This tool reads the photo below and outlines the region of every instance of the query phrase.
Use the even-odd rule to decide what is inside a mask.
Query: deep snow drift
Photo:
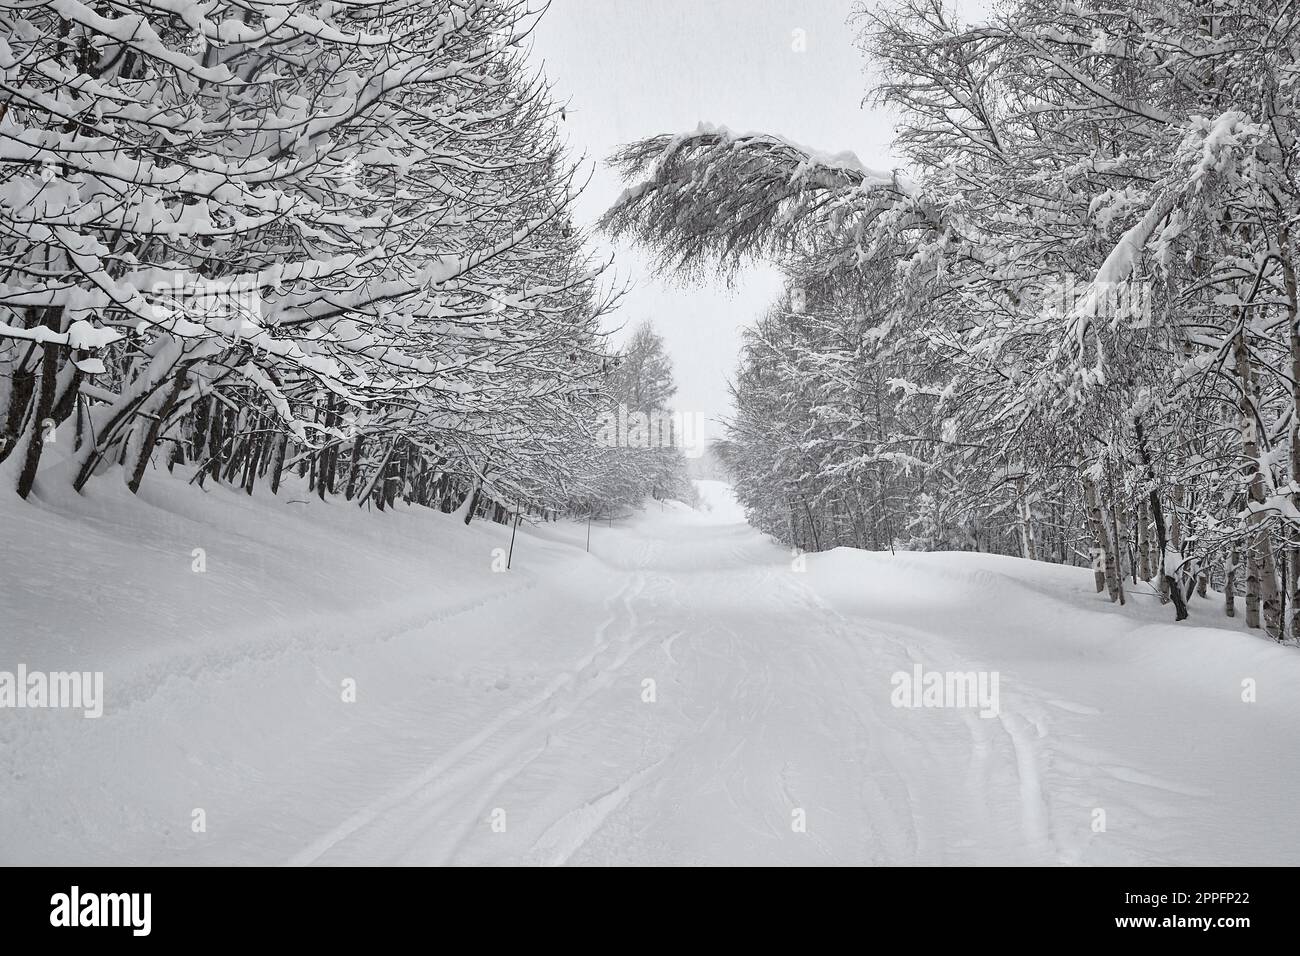
[[[1093,592],[1090,572],[977,554],[871,554],[847,550],[795,557],[746,526],[724,486],[702,482],[708,511],[655,502],[632,521],[594,524],[566,523],[520,528],[512,571],[496,572],[510,529],[407,508],[379,516],[288,489],[277,500],[150,475],[138,500],[104,480],[84,500],[49,487],[32,503],[0,498],[0,669],[104,671],[104,716],[91,720],[71,710],[0,710],[0,863],[979,863],[1300,863],[1297,816],[1300,655],[1232,628],[1198,598],[1182,626],[1149,595],[1116,609]],[[997,672],[999,713],[983,718],[974,707],[897,708],[892,675],[923,672]],[[1243,681],[1255,681],[1256,702],[1243,701]]]

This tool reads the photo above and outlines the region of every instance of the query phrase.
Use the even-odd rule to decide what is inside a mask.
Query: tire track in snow
[[[863,628],[848,620],[799,579],[783,575],[781,582],[822,630],[846,648],[857,668],[832,668],[829,672],[840,688],[839,699],[849,703],[848,710],[866,744],[867,772],[860,784],[871,791],[865,795],[873,810],[868,815],[874,836],[885,844],[885,863],[913,862],[920,854],[924,834],[916,810],[917,799],[912,783],[906,774],[899,771],[900,762],[886,747],[897,730],[896,714],[882,712],[878,696],[864,686],[852,687],[847,679],[850,673],[869,675],[881,671],[882,661],[869,657],[862,638]],[[870,720],[853,704],[857,700],[865,702]],[[912,649],[887,635],[882,635],[911,655]],[[896,782],[893,790],[885,789],[890,780]],[[875,819],[883,819],[885,825],[874,825]]]
[[[541,864],[552,866],[563,866],[603,827],[608,818],[634,794],[654,778],[655,774],[670,758],[665,757],[638,771],[617,785],[592,798],[579,807],[569,811],[549,826],[533,844],[528,855]]]
[[[628,599],[629,592],[644,586],[643,577],[634,572],[605,604],[612,612],[598,629],[595,642],[591,650],[569,665],[538,693],[522,702],[509,707],[478,731],[436,759],[427,769],[356,812],[346,820],[297,853],[287,863],[292,866],[309,865],[381,818],[389,815],[403,805],[416,800],[431,802],[439,799],[445,790],[456,787],[466,773],[471,772],[473,758],[491,745],[505,745],[506,760],[517,754],[519,744],[535,735],[536,725],[530,723],[524,732],[506,735],[503,741],[497,738],[514,724],[550,711],[554,715],[558,696],[577,683],[583,674],[611,644],[608,632],[620,616],[613,605]]]
[[[1019,785],[1021,822],[1026,840],[1031,844],[1052,844],[1049,822],[1049,809],[1043,790],[1037,744],[1027,731],[1027,721],[1016,713],[999,712],[997,719],[1010,739],[1014,754]]]
[[[506,752],[506,767],[491,774],[486,791],[476,800],[468,799],[468,804],[476,808],[465,817],[450,847],[436,857],[437,866],[453,863],[504,790],[533,763],[549,751],[554,731],[562,724],[577,714],[581,706],[601,691],[609,687],[617,673],[634,655],[649,644],[652,637],[632,643],[609,664],[591,676],[575,698],[549,713],[543,723],[530,727],[516,737]],[[456,788],[457,795],[480,790],[482,778],[502,761],[489,761],[488,769],[477,769],[473,777]],[[526,748],[529,742],[542,735],[546,736],[544,743],[524,759],[509,760],[510,756],[519,756],[516,747]],[[441,803],[447,801],[453,794],[441,792],[437,798]]]
[[[1019,828],[1028,851],[1036,853],[1046,850],[1057,861],[1065,860],[1065,852],[1054,838],[1051,825],[1051,808],[1045,789],[1045,756],[1040,742],[1048,733],[1044,717],[1034,714],[1033,696],[1005,694],[1001,695],[999,715],[992,721],[965,714],[966,724],[971,733],[970,754],[967,770],[968,807],[977,812],[979,821],[990,824],[986,799],[996,788],[991,771],[994,751],[983,725],[990,724],[1002,733],[1009,745],[1010,767],[1015,780]],[[860,659],[866,654],[865,642],[852,636],[853,624],[807,586],[800,583],[796,586],[818,607],[841,624],[840,636],[854,648]],[[923,663],[914,645],[882,630],[877,625],[856,627],[856,632],[887,640],[904,651],[913,663]],[[963,660],[953,662],[953,670],[978,670]],[[1026,710],[1026,715],[1008,710],[1008,706]],[[913,811],[914,833],[921,834]],[[926,637],[925,632],[909,629],[919,637]],[[962,826],[968,832],[979,827]]]
[[[553,730],[576,713],[583,703],[610,685],[618,671],[653,638],[632,642],[640,620],[634,606],[648,583],[643,568],[653,547],[647,541],[621,586],[604,601],[606,616],[597,627],[591,650],[569,665],[538,694],[506,710],[480,730],[437,759],[426,770],[365,807],[291,858],[288,865],[310,865],[378,822],[390,823],[405,805],[422,804],[425,808],[413,822],[416,833],[445,828],[448,812],[462,818],[448,847],[429,851],[440,862],[452,862],[501,790],[547,751]],[[457,808],[467,805],[475,809],[466,817]],[[601,661],[607,652],[614,652],[609,660]],[[522,729],[510,730],[522,722]]]

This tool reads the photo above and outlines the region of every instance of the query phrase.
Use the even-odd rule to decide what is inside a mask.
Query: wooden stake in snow
[[[512,527],[512,533],[509,548],[507,562],[507,571],[511,566],[515,537],[520,516],[519,508],[517,506]]]

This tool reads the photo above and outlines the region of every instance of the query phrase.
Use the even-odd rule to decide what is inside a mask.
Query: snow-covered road
[[[564,665],[515,694],[474,732],[311,844],[294,862],[706,862],[759,863],[902,859],[916,847],[906,791],[883,744],[877,705],[888,707],[888,683],[872,689],[870,672],[844,621],[800,582],[785,554],[743,526],[698,523],[679,512],[651,511],[635,530],[614,538],[601,575],[576,581],[553,613],[542,595],[496,612],[494,626],[516,631],[525,644],[547,645],[561,628],[569,655]],[[806,832],[795,832],[795,808],[812,818]]]
[[[718,506],[711,515],[670,504],[613,527],[596,526],[589,555],[582,525],[541,525],[516,544],[516,571],[495,575],[486,569],[505,530],[495,526],[464,529],[437,515],[447,548],[422,559],[427,540],[354,542],[353,562],[308,582],[245,573],[234,592],[300,626],[306,610],[293,605],[315,586],[321,603],[352,577],[367,592],[409,573],[412,580],[451,582],[350,617],[308,618],[312,626],[259,631],[255,640],[229,623],[183,642],[129,605],[108,605],[99,641],[130,634],[131,654],[105,655],[106,715],[98,720],[10,711],[0,727],[0,854],[8,862],[531,864],[728,863],[1231,863],[1300,861],[1292,799],[1300,767],[1293,742],[1297,654],[1235,630],[1166,624],[1167,612],[1152,597],[1113,609],[1094,594],[1084,571],[982,555],[867,554],[843,549],[798,560],[736,519],[721,487],[707,488]],[[981,716],[978,707],[898,708],[892,676],[921,670],[997,674],[997,715]],[[211,542],[212,574],[245,550],[245,568],[277,532],[251,520],[241,536]],[[1256,702],[1242,701],[1242,680],[1256,681]],[[340,686],[356,686],[356,702],[341,700]]]

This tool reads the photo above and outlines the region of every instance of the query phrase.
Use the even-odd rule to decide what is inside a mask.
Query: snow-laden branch
[[[601,226],[616,238],[629,237],[646,245],[665,267],[687,271],[716,267],[727,273],[753,257],[779,257],[792,251],[810,236],[859,215],[872,218],[895,206],[915,206],[918,190],[905,175],[868,169],[851,153],[828,154],[817,152],[775,135],[759,133],[735,134],[723,127],[702,124],[689,134],[655,136],[621,147],[609,161],[628,181],[637,180],[602,217]]]

